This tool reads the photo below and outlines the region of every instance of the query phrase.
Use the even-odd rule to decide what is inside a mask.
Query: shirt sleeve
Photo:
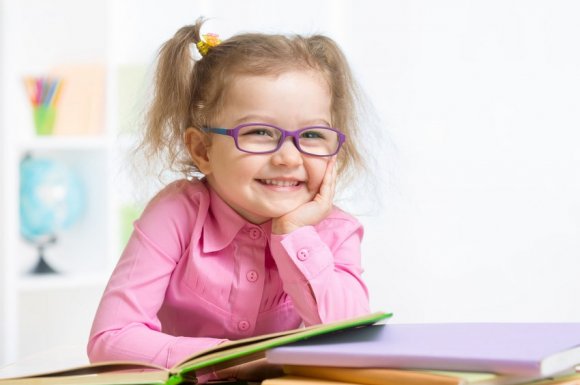
[[[368,291],[361,277],[362,273],[360,247],[363,234],[362,225],[353,218],[328,219],[320,226],[306,226],[284,235],[271,234],[271,251],[283,283],[284,290],[291,296],[295,307],[300,314],[306,325],[330,322],[369,313]]]
[[[163,333],[157,314],[164,301],[165,293],[170,281],[171,275],[178,261],[187,250],[186,233],[179,229],[191,227],[191,212],[186,211],[184,202],[170,199],[162,199],[149,205],[142,216],[135,224],[134,231],[112,275],[103,295],[94,320],[87,349],[88,355],[92,362],[100,361],[123,360],[146,362],[169,368],[194,352],[209,348],[225,340],[210,338],[198,338],[174,336]]]

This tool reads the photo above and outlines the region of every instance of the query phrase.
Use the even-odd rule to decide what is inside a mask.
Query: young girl
[[[144,361],[169,367],[193,353],[227,341],[357,316],[369,312],[367,289],[361,277],[360,244],[364,229],[356,219],[332,205],[337,178],[351,174],[362,162],[357,150],[354,87],[346,60],[333,40],[319,35],[309,37],[256,34],[240,34],[220,43],[216,35],[199,36],[203,22],[200,18],[195,25],[182,28],[161,48],[156,76],[156,91],[148,116],[144,146],[152,154],[165,154],[171,165],[196,176],[171,183],[153,198],[140,218],[105,291],[91,331],[88,352],[91,361],[129,360]],[[197,61],[191,57],[194,43],[202,57]],[[212,378],[224,377],[232,372],[215,374]]]

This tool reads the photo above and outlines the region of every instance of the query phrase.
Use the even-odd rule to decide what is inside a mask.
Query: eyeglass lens
[[[270,152],[277,148],[282,137],[282,131],[274,127],[255,125],[242,127],[238,133],[238,146],[241,150],[256,153]],[[323,156],[333,154],[337,151],[340,142],[338,133],[330,129],[322,127],[314,127],[300,132],[298,142],[299,149],[308,154]]]

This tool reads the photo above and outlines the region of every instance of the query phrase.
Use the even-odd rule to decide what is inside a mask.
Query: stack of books
[[[71,368],[49,362],[35,363],[25,362],[0,369],[0,385],[64,385],[195,384],[201,375],[245,363],[266,358],[270,363],[283,366],[286,375],[264,380],[261,385],[495,385],[522,384],[547,385],[580,385],[580,375],[575,372],[576,365],[580,364],[580,323],[524,324],[420,324],[408,325],[379,323],[390,318],[392,314],[380,312],[343,321],[228,342],[189,357],[170,369],[134,362],[105,362]]]
[[[283,365],[286,376],[264,381],[262,385],[345,385],[349,384],[384,385],[505,385],[509,384],[562,385],[580,385],[580,375],[575,369],[580,363],[580,323],[439,323],[435,324],[386,324],[348,330],[328,336],[322,336],[268,350],[266,356],[270,363]]]

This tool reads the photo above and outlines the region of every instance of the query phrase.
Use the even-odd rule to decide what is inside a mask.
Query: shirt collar
[[[241,216],[233,209],[206,183],[210,198],[208,214],[203,225],[203,252],[208,253],[218,251],[227,247],[234,239],[240,230],[245,227],[260,227],[268,239],[271,229],[271,220],[261,225],[255,225],[250,223]]]

